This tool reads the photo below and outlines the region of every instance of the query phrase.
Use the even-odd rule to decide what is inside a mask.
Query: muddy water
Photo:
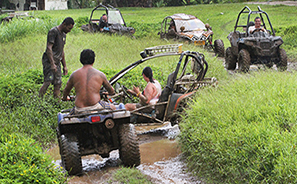
[[[139,139],[140,145],[141,165],[137,167],[141,172],[148,176],[153,183],[172,184],[201,183],[201,182],[186,172],[186,167],[181,157],[177,142],[175,139],[179,132],[178,127],[171,127],[169,123],[164,125],[148,126],[135,126]],[[68,183],[73,184],[107,183],[112,174],[112,172],[119,168],[120,164],[118,149],[110,153],[110,157],[104,159],[97,155],[91,155],[82,157],[82,162],[84,175],[79,177],[75,176],[69,177]],[[55,164],[60,166],[61,163],[58,145],[47,152],[47,153],[55,162]]]

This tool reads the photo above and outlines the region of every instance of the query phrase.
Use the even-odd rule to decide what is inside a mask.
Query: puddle
[[[171,127],[170,123],[165,125],[143,126],[135,126],[135,128],[139,138],[140,146],[141,164],[137,168],[143,173],[149,176],[149,177],[153,183],[162,184],[183,184],[202,183],[198,180],[197,180],[186,172],[186,167],[181,158],[180,154],[181,152],[175,139],[179,132],[178,126]],[[82,163],[84,175],[80,176],[72,176],[68,178],[68,184],[82,184],[105,183],[109,180],[112,175],[112,172],[120,168],[119,150],[111,151],[109,158],[102,158],[98,155],[90,155],[82,157]],[[59,151],[59,147],[57,146],[47,151],[47,154],[55,161],[53,162],[59,167],[61,163]]]

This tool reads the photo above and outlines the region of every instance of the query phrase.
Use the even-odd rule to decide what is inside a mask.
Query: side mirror
[[[183,32],[185,29],[185,27],[183,26],[180,27],[181,32]]]
[[[207,22],[205,25],[206,30],[209,31],[207,30],[212,30],[212,28]]]

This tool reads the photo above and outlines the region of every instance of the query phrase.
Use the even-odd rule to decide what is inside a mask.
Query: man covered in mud
[[[50,84],[54,84],[54,89],[53,94],[55,98],[59,98],[60,94],[60,90],[62,82],[61,79],[61,62],[63,66],[63,75],[67,75],[68,71],[66,65],[65,57],[64,52],[64,46],[66,42],[66,34],[71,31],[74,25],[74,20],[70,17],[68,17],[64,19],[64,21],[60,25],[49,30],[47,37],[47,46],[42,58],[43,70],[44,78],[44,82],[42,86],[39,91],[39,97],[43,97]]]
[[[93,68],[93,64],[95,60],[95,52],[89,49],[86,49],[81,52],[80,61],[83,65],[83,67],[79,69],[72,73],[69,79],[63,92],[63,101],[69,100],[69,95],[70,91],[74,86],[76,94],[75,102],[75,106],[70,114],[75,114],[80,113],[87,110],[96,109],[105,109],[103,108],[111,109],[115,109],[115,106],[107,102],[101,100],[100,94],[100,90],[102,85],[107,90],[108,94],[112,95],[115,93],[114,89],[111,85],[107,79],[105,74],[97,69]]]
[[[125,106],[126,110],[131,111],[136,109],[137,108],[147,105],[152,105],[156,104],[159,99],[160,96],[162,91],[161,86],[159,82],[153,78],[153,73],[151,68],[149,67],[145,67],[143,70],[142,74],[144,79],[147,83],[147,85],[142,93],[140,92],[139,87],[137,87],[133,86],[133,90],[128,90],[126,91],[133,95],[139,97],[140,100],[139,103],[129,103],[125,104]]]

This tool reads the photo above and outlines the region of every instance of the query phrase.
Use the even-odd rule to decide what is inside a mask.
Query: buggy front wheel
[[[283,71],[287,70],[287,55],[285,50],[283,49],[279,49],[279,63],[277,65],[278,70]]]
[[[224,48],[224,44],[222,40],[220,39],[216,40],[214,42],[214,48],[215,54],[219,57],[224,57],[224,52],[225,52]]]
[[[248,72],[250,67],[250,61],[251,61],[249,52],[247,52],[249,51],[245,49],[241,49],[238,56],[238,69],[242,72]]]

